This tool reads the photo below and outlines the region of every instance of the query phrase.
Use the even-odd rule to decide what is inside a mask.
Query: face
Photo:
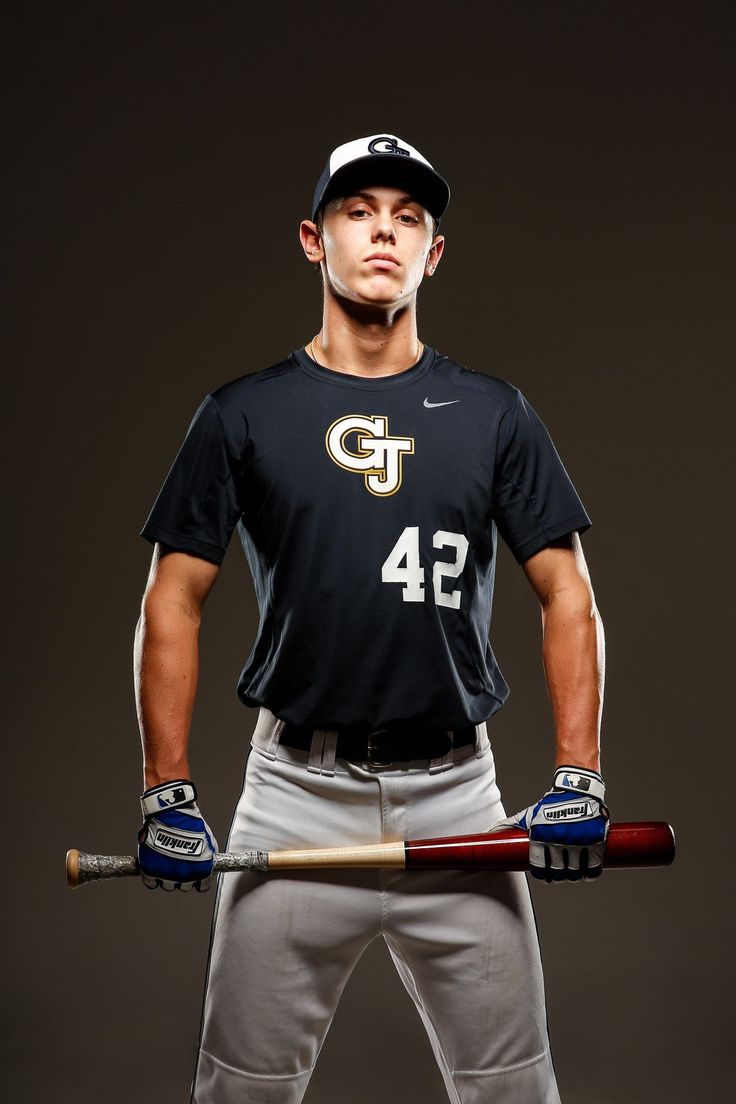
[[[445,240],[437,234],[433,239],[433,220],[428,211],[416,200],[402,190],[394,187],[371,186],[350,195],[332,200],[325,206],[321,235],[313,222],[302,222],[301,237],[308,260],[322,264],[326,285],[336,296],[367,304],[400,306],[411,300],[425,275],[431,276],[437,267]]]

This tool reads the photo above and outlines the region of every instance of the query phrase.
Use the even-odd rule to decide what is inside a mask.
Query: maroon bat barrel
[[[514,828],[505,828],[496,832],[452,837],[405,841],[406,869],[437,868],[516,870],[528,869],[529,843],[527,832]],[[675,851],[674,831],[668,823],[655,821],[613,823],[609,829],[603,866],[608,867],[628,868],[662,866],[673,862]]]

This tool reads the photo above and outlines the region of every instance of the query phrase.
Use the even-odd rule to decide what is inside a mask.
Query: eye
[[[367,216],[371,213],[365,208],[354,208],[350,213],[351,217],[355,216],[356,217]]]
[[[398,217],[399,219],[404,221],[405,224],[416,224],[419,222],[419,218],[415,215],[407,212],[402,212]]]

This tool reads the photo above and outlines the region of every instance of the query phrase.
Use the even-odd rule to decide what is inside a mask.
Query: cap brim
[[[450,190],[446,181],[434,170],[420,162],[399,157],[395,154],[379,153],[354,160],[336,171],[314,198],[313,215],[314,220],[320,208],[332,199],[350,194],[367,186],[381,184],[387,186],[402,187],[439,221],[449,205]]]

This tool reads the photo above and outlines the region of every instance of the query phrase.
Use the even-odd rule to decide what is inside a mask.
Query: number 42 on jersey
[[[420,561],[419,548],[419,526],[411,526],[404,529],[382,566],[382,582],[397,583],[403,586],[402,598],[404,602],[421,602],[425,600],[425,570]],[[466,560],[469,543],[468,539],[462,534],[439,530],[433,534],[433,548],[453,548],[455,553],[454,561],[435,561],[432,568],[432,581],[435,604],[455,609],[460,609],[461,593],[459,589],[444,591],[442,585],[444,578],[455,579],[461,574]]]

